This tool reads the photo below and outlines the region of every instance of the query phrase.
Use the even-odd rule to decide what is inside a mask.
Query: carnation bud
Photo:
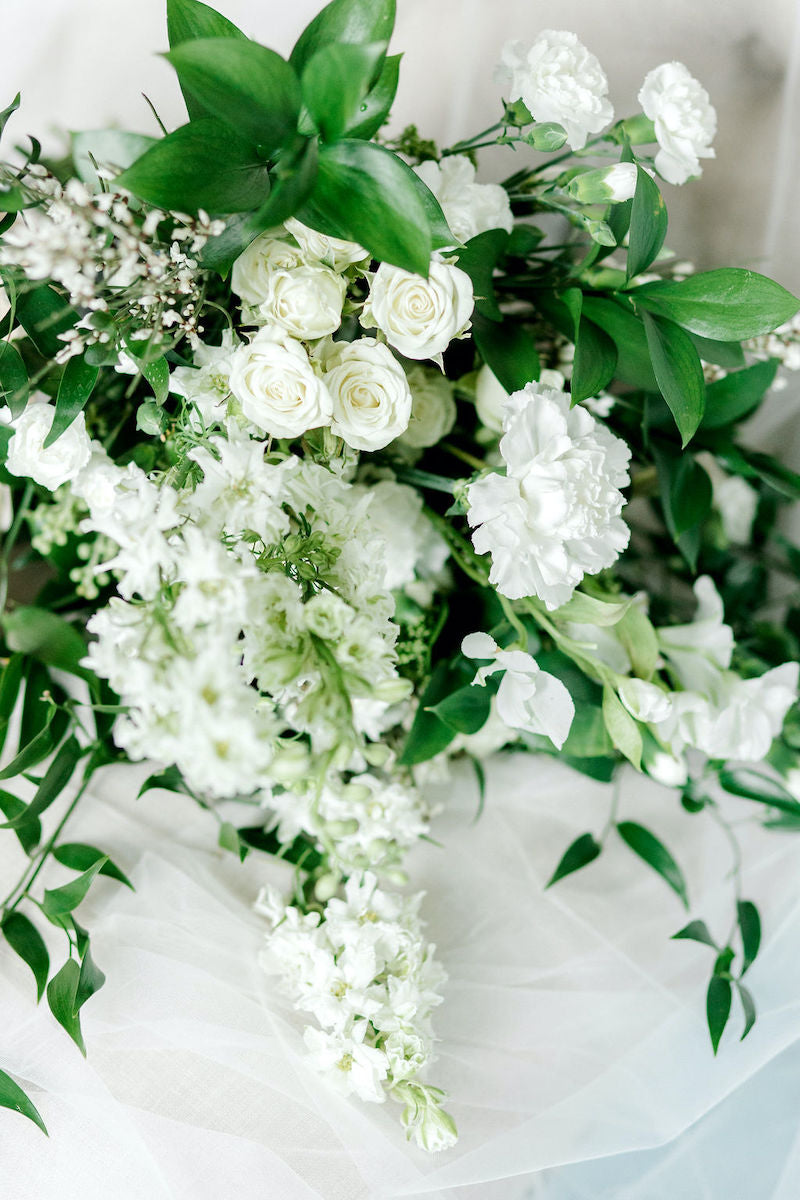
[[[389,704],[400,702],[408,697],[414,689],[410,680],[398,677],[398,678],[384,680],[375,687],[374,692],[375,698]]]
[[[633,163],[617,163],[610,167],[586,171],[572,178],[566,186],[566,190],[572,198],[583,204],[595,204],[618,203],[631,199],[635,192],[637,177],[637,166]]]
[[[390,747],[383,743],[368,743],[362,750],[363,756],[368,763],[373,766],[379,768],[385,766],[392,753]]]

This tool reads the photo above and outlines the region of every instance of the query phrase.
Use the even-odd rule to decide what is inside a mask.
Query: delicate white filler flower
[[[247,344],[243,345],[234,352],[230,381],[230,388],[246,417],[261,431],[277,437],[297,437],[309,430],[329,423],[332,411],[332,401],[323,381],[316,374],[301,343],[290,338],[277,338],[271,330],[263,329]]]
[[[453,339],[463,336],[469,328],[474,304],[472,283],[468,275],[450,263],[432,260],[428,279],[385,263],[381,264],[371,281],[370,293],[361,315],[361,323],[365,328],[376,327],[384,334],[390,345],[407,358],[417,360],[436,357],[445,350]]]
[[[583,577],[611,565],[629,542],[629,530],[619,515],[626,500],[619,489],[627,485],[630,449],[580,406],[571,407],[568,394],[533,383],[508,398],[504,410],[504,431],[499,447],[508,470],[505,476],[493,472],[480,478],[468,488],[469,524],[478,527],[472,535],[477,552],[492,554],[490,580],[502,594],[512,598],[536,595],[552,610],[565,603]]]
[[[585,146],[588,135],[598,133],[613,119],[613,109],[608,99],[608,81],[599,61],[580,42],[573,32],[546,30],[541,32],[528,51],[521,41],[510,41],[504,46],[495,76],[496,82],[509,88],[508,97],[511,102],[521,98],[536,122],[558,122],[567,131],[568,143],[574,151]]]
[[[513,217],[507,192],[499,184],[483,184],[476,182],[476,169],[470,159],[462,155],[453,155],[436,162],[430,159],[415,167],[415,171],[439,201],[450,229],[458,242],[465,242],[483,232],[498,228],[510,233],[513,227]]]
[[[484,685],[487,677],[499,671],[505,672],[497,693],[497,711],[502,720],[511,728],[547,736],[559,750],[568,736],[575,710],[572,697],[562,681],[548,672],[542,671],[532,656],[521,650],[503,651],[489,634],[478,632],[466,636],[462,642],[462,653],[469,658],[490,658],[494,661],[478,670],[473,684]]]
[[[659,149],[655,158],[655,168],[667,182],[680,185],[701,173],[700,159],[716,156],[711,144],[716,132],[717,117],[707,92],[681,62],[668,62],[647,73],[638,97],[645,115],[654,122]]]

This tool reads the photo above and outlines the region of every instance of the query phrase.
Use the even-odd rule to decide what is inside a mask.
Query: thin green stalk
[[[51,836],[33,860],[28,866],[20,879],[2,903],[3,914],[13,911],[26,896],[49,856],[57,840],[86,790],[90,782],[92,775],[87,775],[76,793]]]

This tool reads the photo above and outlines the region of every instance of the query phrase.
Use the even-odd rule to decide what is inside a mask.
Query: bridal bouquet
[[[680,62],[656,66],[643,81],[635,115],[615,121],[601,64],[570,32],[546,31],[502,50],[497,122],[455,146],[439,147],[410,127],[391,140],[383,132],[397,90],[400,55],[387,54],[395,0],[333,0],[305,29],[287,61],[196,0],[167,0],[168,55],[186,99],[187,123],[154,136],[114,129],[74,134],[69,159],[44,162],[38,142],[9,143],[0,174],[2,526],[2,816],[27,858],[2,907],[2,931],[68,1035],[83,1049],[80,1009],[105,980],[76,912],[97,874],[129,881],[100,848],[70,841],[64,826],[97,770],[141,759],[155,764],[145,787],[184,792],[209,812],[224,850],[277,856],[294,868],[290,895],[268,884],[256,902],[266,921],[263,965],[299,1014],[309,1058],[333,1087],[366,1101],[399,1100],[407,1133],[429,1151],[452,1145],[457,1130],[428,1074],[444,975],[424,931],[424,897],[409,890],[405,852],[436,831],[425,784],[445,776],[454,755],[481,761],[506,746],[552,755],[597,780],[635,769],[679,790],[689,838],[700,813],[729,829],[734,857],[731,929],[712,931],[698,913],[676,935],[709,945],[708,1025],[715,1053],[736,995],[749,1032],[757,1010],[743,979],[760,946],[758,907],[739,890],[739,842],[726,817],[725,793],[749,798],[770,827],[800,830],[800,711],[797,707],[800,550],[784,532],[781,506],[800,497],[800,475],[749,445],[743,422],[800,362],[798,300],[750,269],[695,270],[669,250],[662,184],[683,185],[713,153],[715,113],[704,90]],[[602,830],[586,831],[553,866],[552,885],[616,844],[658,873],[689,910],[680,851],[612,809]],[[509,146],[512,171],[502,184],[478,181],[478,150]],[[18,1082],[0,1072],[0,1104],[42,1121]],[[15,601],[17,568],[35,566],[36,602]],[[0,118],[19,130],[18,96]],[[54,860],[66,882],[41,888]]]

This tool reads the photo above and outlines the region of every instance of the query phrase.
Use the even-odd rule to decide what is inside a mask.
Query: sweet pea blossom
[[[667,182],[678,185],[685,183],[691,177],[701,174],[700,158],[710,158],[716,156],[711,144],[716,132],[717,117],[707,92],[681,62],[668,62],[647,73],[638,97],[645,115],[654,122],[659,149],[655,158],[655,168]]]
[[[508,87],[508,100],[513,101],[521,98],[536,122],[555,122],[561,124],[567,132],[568,143],[573,150],[580,150],[585,144],[589,134],[598,134],[613,118],[613,108],[608,99],[608,80],[599,62],[580,42],[574,33],[565,31],[543,30],[527,50],[521,41],[509,41],[504,47],[494,81]]]
[[[483,184],[476,182],[476,170],[469,158],[463,155],[451,155],[438,162],[428,160],[415,167],[415,171],[438,200],[451,231],[458,242],[465,242],[483,232],[493,229],[503,229],[510,233],[513,227],[513,217],[507,192],[499,184]]]
[[[468,522],[477,527],[471,538],[477,552],[492,554],[490,581],[504,595],[512,599],[536,595],[552,610],[567,602],[585,574],[593,574],[611,565],[629,542],[629,530],[619,515],[625,501],[620,489],[629,482],[628,467],[630,449],[579,405],[571,408],[568,394],[532,383],[508,397],[503,410],[504,435],[499,448],[507,469],[505,476],[494,472],[481,477],[468,488]]]
[[[467,658],[494,659],[490,664],[479,669],[472,683],[483,687],[487,677],[499,671],[505,672],[497,693],[497,710],[500,717],[510,728],[546,736],[560,750],[567,737],[575,714],[574,704],[568,690],[561,680],[549,673],[541,670],[533,657],[522,650],[503,651],[489,634],[478,632],[466,636],[462,642],[461,651]]]

